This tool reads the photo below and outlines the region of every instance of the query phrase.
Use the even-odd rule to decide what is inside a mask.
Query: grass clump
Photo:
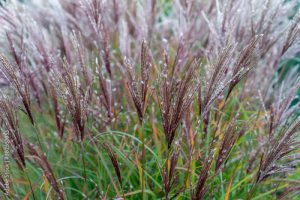
[[[0,11],[0,94],[1,165],[0,188],[2,197],[9,199],[191,199],[299,199],[299,152],[300,148],[299,89],[300,84],[298,64],[299,58],[299,12],[292,17],[298,2],[279,0],[261,2],[260,0],[172,1],[151,0],[147,1],[55,0],[35,1],[10,1],[1,4]]]

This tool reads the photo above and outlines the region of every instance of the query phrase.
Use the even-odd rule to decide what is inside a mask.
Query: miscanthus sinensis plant
[[[0,154],[5,163],[1,162],[0,190],[1,198],[16,199],[212,199],[299,199],[300,183],[300,112],[299,89],[300,85],[299,66],[300,51],[299,28],[300,14],[296,0],[147,0],[26,0],[22,1],[10,0],[0,4],[0,107],[1,147]]]

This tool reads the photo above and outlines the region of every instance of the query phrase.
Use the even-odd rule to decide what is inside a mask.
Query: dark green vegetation
[[[193,1],[176,0],[118,1],[85,0],[81,1],[66,0],[7,2],[0,10],[0,71],[0,105],[1,145],[0,154],[2,158],[0,182],[1,198],[14,199],[222,199],[299,199],[300,184],[299,91],[299,29],[300,13],[290,16],[297,11],[297,1],[272,0],[263,2],[259,0],[245,1],[241,0]]]

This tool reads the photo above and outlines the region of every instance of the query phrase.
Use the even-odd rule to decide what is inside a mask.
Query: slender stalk
[[[40,137],[39,136],[41,132],[40,131],[38,125],[37,127],[37,123],[34,123],[33,126],[35,130],[35,134],[38,142],[41,150],[42,152],[46,152],[43,147],[41,141]]]
[[[167,157],[166,164],[165,165],[166,171],[169,175],[168,164],[168,163],[170,159],[170,148],[167,148]],[[166,198],[166,200],[169,200],[169,192],[170,191],[166,192],[165,196]],[[171,177],[168,177],[169,180]]]
[[[82,162],[84,171],[84,175],[83,175],[85,182],[87,182],[87,178],[86,167],[84,156],[84,146],[82,140],[80,143],[81,157]]]
[[[145,162],[146,158],[145,160],[146,155],[144,154],[146,154],[145,147],[145,138],[143,132],[144,134],[144,120],[142,120],[141,123],[141,133],[142,149],[142,189],[141,187],[142,193],[142,198],[143,200],[146,199],[145,192],[144,193],[145,189],[145,182],[144,178],[145,178],[144,174],[145,166]]]
[[[251,200],[253,196],[258,185],[259,184],[254,183],[254,186],[253,184],[247,196],[247,200]]]
[[[32,183],[29,177],[27,171],[26,173],[26,169],[25,168],[24,172],[26,176],[29,183],[30,188],[32,195],[33,199],[36,200],[36,199],[32,185]]]

